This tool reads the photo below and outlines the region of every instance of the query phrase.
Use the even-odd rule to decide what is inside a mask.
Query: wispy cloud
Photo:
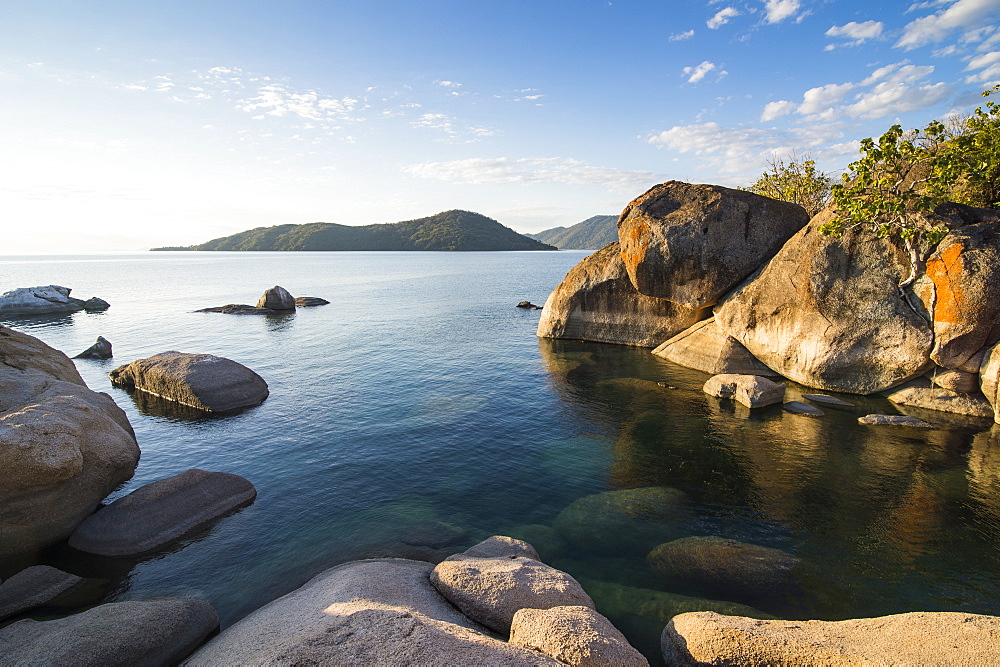
[[[704,79],[710,72],[717,70],[717,65],[711,62],[706,60],[695,66],[684,67],[682,71],[689,83],[697,83]],[[720,79],[729,73],[723,70],[718,70],[717,74]]]
[[[558,183],[574,185],[600,185],[617,192],[632,192],[660,181],[663,177],[652,172],[640,171],[626,171],[593,165],[569,158],[527,158],[513,159],[505,157],[492,158],[475,158],[450,161],[418,163],[404,167],[403,171],[417,177],[456,183],[479,184],[521,184]]]
[[[765,22],[769,24],[775,24],[794,17],[800,20],[806,15],[799,12],[802,8],[802,4],[800,0],[765,0],[764,4],[765,18]]]
[[[719,11],[709,19],[706,24],[709,29],[717,29],[726,24],[733,18],[741,15],[741,12],[735,8],[730,6]]]
[[[677,33],[672,34],[668,36],[668,41],[674,42],[687,40],[693,38],[696,30],[692,29],[685,32]]]
[[[956,0],[944,9],[910,22],[904,27],[902,35],[894,47],[910,50],[926,45],[943,41],[956,31],[971,31],[995,23],[1000,16],[1000,4],[995,0]],[[922,7],[927,7],[927,3],[922,3]]]
[[[825,35],[834,38],[843,38],[849,40],[838,44],[828,44],[825,50],[832,50],[839,47],[850,47],[857,46],[869,40],[878,38],[882,35],[884,24],[878,21],[871,20],[863,22],[850,22],[841,26],[834,26],[827,30]]]

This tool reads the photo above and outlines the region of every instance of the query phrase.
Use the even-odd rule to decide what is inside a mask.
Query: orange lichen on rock
[[[629,272],[635,272],[644,258],[646,247],[649,243],[651,234],[649,226],[644,220],[637,220],[628,226],[625,231],[625,238],[620,239],[622,248],[621,255],[626,267]],[[619,228],[620,235],[622,230]]]
[[[934,283],[936,291],[936,301],[933,314],[934,323],[959,323],[965,321],[966,299],[962,286],[962,274],[964,269],[963,254],[965,248],[961,242],[955,242],[943,250],[939,256],[928,260],[926,267],[926,274]]]

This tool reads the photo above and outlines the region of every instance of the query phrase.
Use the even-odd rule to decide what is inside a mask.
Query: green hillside
[[[289,224],[253,229],[193,246],[153,248],[157,250],[240,251],[369,251],[444,250],[457,251],[556,250],[552,246],[520,234],[483,215],[466,211],[452,210],[424,218],[396,223],[353,226],[330,223]]]
[[[598,215],[569,227],[559,227],[528,235],[532,238],[557,247],[561,249],[599,249],[610,243],[618,240],[617,229],[618,216],[612,215]]]

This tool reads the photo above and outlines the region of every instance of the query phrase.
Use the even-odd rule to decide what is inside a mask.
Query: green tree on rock
[[[768,168],[757,181],[745,188],[747,191],[776,199],[802,205],[811,217],[815,215],[825,207],[830,197],[832,179],[825,173],[816,169],[815,162],[807,157],[799,158],[793,155],[786,163],[784,159],[771,159],[768,163]]]

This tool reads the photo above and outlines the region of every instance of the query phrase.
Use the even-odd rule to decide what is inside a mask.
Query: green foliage
[[[768,168],[756,182],[749,186],[744,190],[776,199],[802,205],[811,217],[815,215],[825,207],[830,197],[832,179],[825,173],[817,170],[813,160],[791,156],[787,162],[781,159],[769,161]]]
[[[961,119],[950,127],[936,121],[930,125],[942,140],[935,163],[935,177],[932,182],[932,189],[946,190],[951,201],[982,207],[1000,208],[1000,104],[991,100],[983,107],[978,107],[969,117]],[[1000,84],[981,94],[985,97],[1000,92]]]

